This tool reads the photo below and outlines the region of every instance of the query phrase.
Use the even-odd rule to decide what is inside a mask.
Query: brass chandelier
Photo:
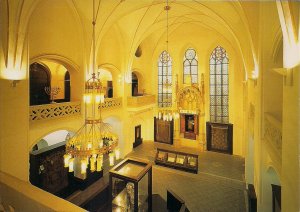
[[[112,127],[110,124],[102,122],[101,113],[101,108],[98,104],[104,103],[104,96],[103,87],[100,79],[96,77],[95,70],[95,27],[96,23],[95,12],[95,0],[93,0],[93,35],[92,39],[93,57],[93,69],[92,77],[85,82],[85,92],[83,98],[85,106],[85,121],[83,126],[77,131],[73,137],[66,139],[66,153],[64,156],[64,166],[69,168],[69,172],[74,172],[74,176],[80,178],[85,179],[87,170],[89,168],[91,172],[102,170],[103,162],[103,154],[109,153],[110,166],[114,165],[114,156],[118,160],[120,155],[120,151],[117,147],[118,143],[118,136],[112,132]]]

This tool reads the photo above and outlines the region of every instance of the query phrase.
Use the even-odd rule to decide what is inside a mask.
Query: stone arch
[[[30,59],[30,64],[36,62],[41,62],[42,60],[46,60],[54,62],[61,64],[66,67],[66,68],[72,72],[79,72],[80,69],[78,65],[74,62],[68,58],[61,55],[53,54],[43,54],[34,57]]]
[[[64,127],[66,126],[68,125],[63,126],[54,128],[49,131],[50,130],[34,135],[30,140],[30,142],[28,146],[28,151],[30,152],[31,150],[34,146],[35,145],[46,136],[52,133],[57,131],[64,130],[75,133],[79,128],[78,129],[70,127]]]
[[[143,93],[143,89],[145,88],[145,84],[144,77],[140,70],[137,68],[133,68],[132,70],[132,74],[133,73],[137,76],[138,80],[138,93]]]
[[[44,136],[39,140],[36,141],[34,145],[33,143],[33,147],[32,149],[42,141],[42,143],[47,143],[47,146],[51,146],[56,144],[56,143],[64,141],[63,138],[64,140],[69,132],[71,136],[72,135],[76,132],[65,129],[61,129],[59,130],[53,131],[49,133]],[[61,140],[57,142],[54,139],[54,138],[51,138],[52,135],[52,137],[54,136],[56,140],[57,139],[63,139]],[[58,135],[58,131],[60,134],[62,135]]]
[[[114,92],[113,96],[115,97],[119,96],[121,92],[119,84],[119,76],[121,75],[121,71],[113,64],[109,63],[103,63],[99,65],[98,66],[98,70],[101,69],[105,70],[110,72],[112,76],[113,86],[113,92]]]
[[[44,55],[39,55],[30,59],[30,64],[37,62],[38,63],[42,63],[44,64],[48,62],[55,63],[59,64],[57,65],[61,65],[69,72],[70,76],[70,93],[71,93],[69,101],[80,98],[80,93],[76,90],[77,88],[76,84],[77,85],[82,82],[80,75],[80,69],[78,65],[70,59],[60,55],[52,54],[42,54]]]

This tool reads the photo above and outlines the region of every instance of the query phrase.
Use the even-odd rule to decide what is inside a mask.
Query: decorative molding
[[[58,103],[48,104],[42,105],[30,106],[29,113],[30,120],[31,122],[41,120],[47,120],[52,119],[59,118],[76,115],[80,115],[81,113],[81,103],[79,102],[67,102],[65,103]]]
[[[61,55],[55,54],[40,54],[30,59],[30,64],[34,63],[35,62],[40,62],[41,60],[54,61],[59,63],[67,67],[67,68],[71,68],[73,70],[78,72],[80,70],[80,66],[78,65],[73,61],[68,58],[65,57]]]
[[[101,109],[100,108],[103,110],[111,109],[120,108],[122,107],[122,97],[119,97],[115,98],[105,98],[105,99],[104,103],[98,105],[100,106],[97,108]]]
[[[279,152],[281,156],[282,142],[282,123],[270,114],[266,113],[265,115],[264,132],[264,137],[267,141],[268,140]]]

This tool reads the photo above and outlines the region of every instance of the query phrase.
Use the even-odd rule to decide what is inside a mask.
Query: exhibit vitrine
[[[141,160],[140,159],[126,158],[112,169],[111,169],[109,173],[110,185],[110,195],[111,199],[112,211],[151,211],[152,207],[152,165],[150,162]]]

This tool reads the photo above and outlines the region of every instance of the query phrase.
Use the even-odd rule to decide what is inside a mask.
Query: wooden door
[[[185,131],[185,115],[184,114],[180,114],[180,133],[184,133]]]
[[[199,135],[199,116],[198,115],[194,115],[194,133],[195,135]]]

